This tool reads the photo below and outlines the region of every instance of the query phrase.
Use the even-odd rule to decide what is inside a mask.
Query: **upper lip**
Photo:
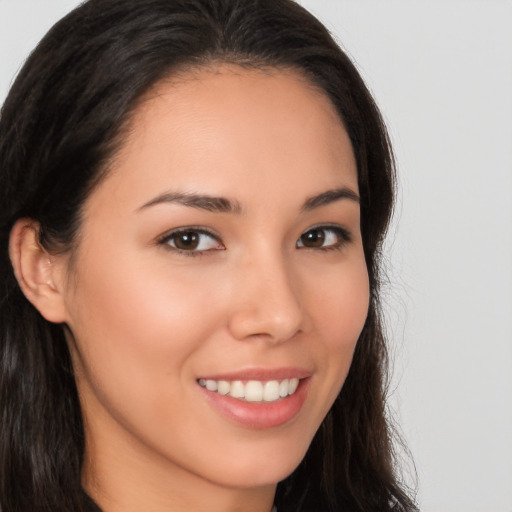
[[[255,380],[262,381],[281,380],[293,378],[303,379],[311,376],[312,372],[304,368],[298,367],[261,368],[254,367],[256,368],[251,368],[239,370],[227,373],[218,373],[200,376],[203,379],[220,381],[218,380],[231,381],[246,381]]]

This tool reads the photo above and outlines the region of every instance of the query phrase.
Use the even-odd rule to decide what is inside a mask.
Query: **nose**
[[[304,314],[299,295],[299,284],[292,270],[281,257],[268,258],[253,258],[239,268],[234,277],[232,307],[229,317],[229,330],[236,339],[243,340],[253,338],[261,338],[273,343],[283,342],[291,338],[303,328]]]

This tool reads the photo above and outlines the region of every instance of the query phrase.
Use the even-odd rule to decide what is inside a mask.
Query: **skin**
[[[215,70],[204,69],[158,85],[137,108],[128,137],[114,160],[109,174],[86,201],[78,246],[73,255],[53,256],[51,262],[60,314],[46,315],[66,324],[86,428],[85,487],[106,512],[155,511],[226,511],[269,512],[277,483],[291,473],[303,457],[313,437],[344,382],[369,307],[368,277],[362,248],[359,203],[346,197],[304,210],[308,198],[342,187],[358,194],[356,165],[348,135],[329,100],[297,74],[283,71],[262,72],[225,65]],[[250,428],[226,417],[210,404],[197,380],[204,376],[249,369],[299,367],[309,372],[307,396],[297,416],[274,428]],[[211,211],[174,202],[154,200],[168,193],[204,194],[229,199],[237,207],[232,211]],[[203,251],[179,251],[162,237],[183,226],[201,227],[214,235],[201,237]],[[327,230],[327,247],[303,247],[299,241],[309,229],[324,225],[342,226],[351,240]]]

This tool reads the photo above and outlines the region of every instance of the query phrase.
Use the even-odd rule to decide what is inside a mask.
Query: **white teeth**
[[[286,379],[282,381],[279,386],[279,396],[283,398],[284,397],[288,396],[289,385],[289,381],[290,380]]]
[[[206,383],[206,388],[211,391],[217,391],[218,387],[217,381],[211,380],[207,380]]]
[[[233,381],[231,384],[231,388],[229,394],[231,397],[236,398],[244,398],[245,396],[245,388],[244,384],[240,381]]]
[[[256,402],[262,401],[263,397],[263,384],[259,381],[249,381],[245,386],[245,401]]]
[[[222,395],[227,395],[230,391],[230,386],[229,382],[225,381],[219,381],[218,384],[218,393]]]
[[[289,380],[289,385],[288,394],[290,395],[294,393],[298,387],[299,381],[297,378],[293,378]]]
[[[252,380],[245,383],[239,380],[235,381],[231,381],[206,379],[199,379],[199,384],[210,391],[215,391],[222,395],[228,395],[234,398],[242,399],[249,402],[272,402],[288,396],[294,394],[297,389],[299,383],[299,379],[295,378],[281,380],[261,381]]]
[[[266,402],[271,402],[276,400],[280,397],[279,394],[279,389],[280,385],[278,381],[269,381],[264,384],[263,389],[263,400]]]

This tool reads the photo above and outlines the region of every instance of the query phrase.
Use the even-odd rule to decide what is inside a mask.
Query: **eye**
[[[297,241],[296,246],[300,248],[323,249],[321,250],[336,249],[340,248],[352,239],[348,231],[340,226],[319,226],[310,229],[304,232]]]
[[[167,245],[174,249],[181,252],[198,253],[214,250],[223,250],[224,247],[217,237],[205,230],[193,228],[186,228],[173,231],[162,238],[158,243]]]

